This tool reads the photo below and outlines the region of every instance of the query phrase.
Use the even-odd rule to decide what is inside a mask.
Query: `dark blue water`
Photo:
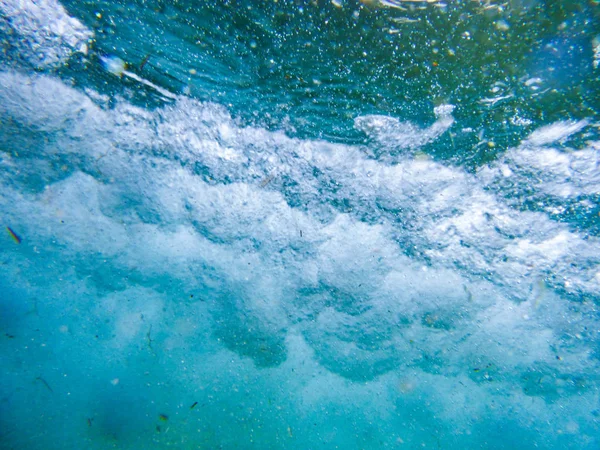
[[[271,449],[595,449],[600,448],[600,6],[595,0],[566,2],[533,0],[489,1],[340,0],[330,1],[108,1],[6,0],[0,3],[0,269],[0,449],[151,449]]]

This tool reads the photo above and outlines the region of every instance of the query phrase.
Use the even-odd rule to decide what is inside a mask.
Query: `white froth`
[[[172,315],[168,319],[179,325],[163,343],[186,363],[175,377],[188,385],[207,383],[195,370],[216,384],[214,367],[242,367],[237,384],[245,385],[244,377],[273,377],[271,385],[285,387],[307,414],[322,401],[334,408],[340,398],[376,418],[392,412],[408,418],[403,406],[424,410],[466,432],[472,425],[462,412],[466,404],[472,414],[495,416],[482,399],[493,399],[494,405],[521,421],[533,414],[546,421],[566,403],[570,411],[578,411],[570,396],[593,402],[593,389],[572,387],[573,373],[597,371],[591,341],[566,339],[593,323],[592,305],[584,304],[577,310],[562,292],[594,296],[600,289],[597,262],[600,246],[595,238],[582,235],[540,213],[514,209],[502,194],[486,188],[501,180],[516,182],[534,172],[542,182],[532,187],[546,193],[550,182],[591,193],[597,181],[595,146],[575,153],[532,147],[532,141],[509,151],[504,159],[475,175],[439,162],[407,159],[391,164],[366,157],[358,147],[294,139],[258,128],[239,128],[223,108],[179,97],[174,104],[150,112],[123,102],[107,111],[89,97],[49,77],[27,77],[6,72],[1,74],[0,105],[3,115],[32,130],[31,139],[45,151],[64,158],[70,166],[66,174],[46,166],[47,189],[22,192],[21,178],[8,178],[0,204],[7,220],[18,223],[26,246],[48,247],[70,266],[83,267],[81,275],[71,275],[73,282],[93,285],[102,301],[88,311],[111,337],[110,348],[132,352],[135,345],[160,353],[159,340],[151,350],[146,347],[169,331],[160,319],[166,305],[186,304],[194,292],[204,340],[216,332],[214,355],[201,353],[208,344],[194,342],[195,327]],[[404,125],[394,119],[378,117],[360,124],[385,130],[393,143]],[[404,142],[423,142],[449,125],[448,121],[426,131],[410,128],[416,138]],[[32,161],[47,156],[30,150],[26,161],[11,159],[11,169],[32,170]],[[568,390],[565,402],[544,408],[538,404],[553,401],[558,388]],[[270,370],[253,371],[248,356]],[[545,384],[530,381],[533,377],[559,380]],[[165,293],[152,290],[156,279]],[[218,385],[226,393],[232,386]]]
[[[565,140],[574,134],[580,131],[589,124],[589,120],[581,120],[579,121],[563,121],[542,127],[532,133],[525,142],[525,144],[534,145],[545,145]]]
[[[393,117],[378,115],[366,115],[355,118],[354,123],[355,128],[362,131],[379,144],[386,148],[395,149],[416,149],[425,145],[435,140],[453,125],[454,120],[451,114],[454,108],[454,105],[442,105],[433,109],[437,119],[430,127],[423,129],[409,122],[403,122]]]
[[[483,183],[505,197],[509,204],[518,205],[527,200],[531,208],[542,210],[552,215],[562,215],[568,217],[593,219],[595,214],[596,197],[600,191],[600,173],[598,169],[600,161],[600,147],[596,141],[588,141],[585,148],[577,149],[563,148],[559,149],[546,146],[533,146],[529,140],[521,145],[508,151],[493,164],[479,170],[478,177]],[[589,242],[594,247],[598,244]]]
[[[65,130],[74,137],[86,136],[85,127],[94,130],[108,128],[112,122],[111,135],[100,133],[108,148],[78,146],[79,151],[98,153],[98,163],[108,171],[122,170],[121,165],[113,163],[109,142],[129,152],[149,147],[155,155],[175,156],[180,160],[205,166],[216,177],[226,176],[237,182],[240,190],[235,196],[225,192],[231,187],[213,187],[205,193],[194,192],[200,185],[184,170],[163,188],[150,181],[155,175],[137,186],[130,182],[140,175],[112,175],[131,189],[142,189],[147,209],[162,205],[156,212],[164,219],[170,216],[178,223],[185,223],[192,218],[203,230],[223,239],[249,239],[264,245],[269,242],[283,248],[291,242],[300,241],[301,231],[313,240],[312,227],[282,211],[280,205],[285,205],[285,198],[269,198],[285,177],[298,183],[298,196],[313,204],[334,198],[327,192],[328,186],[340,185],[339,195],[351,199],[351,209],[370,211],[377,203],[392,211],[415,211],[411,226],[420,232],[414,235],[401,230],[398,237],[435,256],[437,263],[444,265],[458,262],[483,273],[494,273],[502,267],[494,261],[515,243],[502,234],[516,233],[525,237],[536,230],[548,239],[564,230],[545,219],[511,211],[477,186],[477,179],[461,171],[430,161],[410,160],[391,166],[364,157],[356,148],[317,142],[298,142],[282,135],[251,128],[236,128],[223,110],[182,99],[180,107],[168,107],[153,113],[121,103],[109,117],[87,98],[45,77],[36,77],[26,84],[13,75],[5,74],[3,79],[14,87],[1,92],[9,101],[3,102],[7,115],[23,114],[24,122],[28,112],[20,104],[37,103],[36,111],[48,115],[38,125],[60,129],[60,118],[84,114],[85,119],[76,121],[76,131]],[[591,192],[596,187],[595,153],[576,152],[569,155],[552,150],[534,151],[525,147],[514,152],[515,156],[528,157],[531,165],[564,180],[558,192],[567,195],[574,181],[565,167],[574,166],[591,177],[587,189]],[[504,164],[502,174],[517,173],[522,165]],[[570,264],[566,256],[555,261],[557,272]],[[313,174],[314,167],[328,177],[327,185]],[[50,105],[56,98],[59,109],[54,118]],[[239,211],[247,211],[247,219],[236,216]],[[577,236],[565,231],[568,240]],[[211,219],[213,209],[221,212]],[[510,272],[497,275],[504,280]],[[516,267],[528,263],[519,259]],[[156,176],[166,177],[163,169]],[[544,225],[540,227],[534,223],[541,220]],[[229,217],[226,211],[237,212]],[[94,132],[93,142],[99,142]],[[72,144],[63,147],[76,149]],[[31,120],[39,120],[37,113]]]
[[[78,20],[70,16],[58,0],[3,0],[0,4],[0,29],[4,36],[16,36],[8,41],[9,47],[15,48],[18,56],[37,68],[53,67],[64,63],[73,52],[87,53],[87,44],[94,34]]]

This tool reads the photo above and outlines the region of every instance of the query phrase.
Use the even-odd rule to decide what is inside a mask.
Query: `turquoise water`
[[[0,448],[15,449],[254,449],[600,449],[600,4],[596,1],[404,1],[400,0],[270,1],[142,1],[6,0],[0,3],[0,218]]]

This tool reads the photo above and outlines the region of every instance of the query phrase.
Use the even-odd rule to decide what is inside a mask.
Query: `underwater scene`
[[[600,0],[0,0],[0,449],[449,449],[600,449]]]

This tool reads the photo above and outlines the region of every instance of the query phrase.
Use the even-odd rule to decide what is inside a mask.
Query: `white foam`
[[[360,148],[315,141],[303,141],[261,129],[238,127],[223,108],[179,97],[174,104],[149,112],[121,101],[114,109],[104,109],[84,94],[49,77],[29,77],[6,72],[0,75],[2,113],[31,130],[32,148],[27,151],[28,160],[11,159],[11,170],[30,171],[34,160],[47,158],[49,152],[70,164],[69,173],[49,179],[48,188],[30,192],[25,181],[6,173],[0,205],[7,220],[20,222],[24,249],[31,245],[58,255],[103,297],[92,317],[114,317],[106,326],[115,336],[111,348],[131,351],[144,340],[151,321],[155,339],[166,329],[157,324],[162,307],[189,299],[189,291],[204,289],[202,337],[221,350],[210,357],[222,369],[234,361],[255,377],[278,373],[277,383],[290,378],[291,368],[303,377],[293,389],[297,403],[309,406],[356,393],[358,406],[374,392],[384,392],[382,401],[368,413],[385,417],[398,399],[419,404],[428,398],[427,410],[466,430],[470,423],[457,415],[459,406],[488,397],[520,419],[531,413],[548,420],[556,410],[540,408],[531,398],[553,399],[557,386],[529,382],[526,374],[536,370],[551,379],[570,380],[577,373],[597,372],[592,340],[566,340],[594,322],[593,301],[576,307],[561,295],[565,292],[592,297],[600,291],[597,263],[600,247],[596,238],[582,235],[540,213],[515,210],[502,195],[485,188],[499,179],[512,181],[529,173],[512,159],[532,161],[524,168],[579,188],[565,164],[593,177],[594,148],[567,154],[547,148],[537,155],[529,145],[510,150],[505,159],[476,175],[433,161],[405,159],[393,165],[365,157]],[[165,340],[167,347],[211,373],[204,354],[191,349],[195,328],[188,323],[179,323],[182,332]],[[563,395],[591,400],[593,388],[572,389]],[[270,369],[252,373],[250,360]],[[188,373],[178,373],[179,380],[199,382]],[[124,283],[121,293],[115,293],[111,283]],[[472,405],[472,413],[485,414],[480,406]],[[152,293],[155,281],[165,293]],[[123,275],[115,281],[101,273]],[[43,175],[58,176],[51,167]],[[575,403],[561,403],[576,412]]]
[[[422,129],[409,122],[402,122],[395,118],[381,115],[366,115],[355,118],[354,123],[355,128],[365,133],[371,138],[381,145],[387,148],[408,149],[416,149],[433,141],[440,136],[453,125],[454,120],[451,114],[454,108],[454,105],[440,105],[433,110],[438,120],[428,128]]]
[[[43,77],[23,83],[13,75],[4,75],[6,82],[21,87],[4,90],[6,112],[12,114],[28,114],[19,104],[36,104],[37,115],[31,119],[41,126],[57,129],[62,125],[58,117],[73,116],[76,111],[84,111],[88,118],[77,122],[76,136],[85,135],[84,126],[93,130],[94,142],[100,138],[130,152],[147,147],[154,153],[207,167],[212,176],[226,176],[241,183],[239,188],[246,189],[234,210],[272,195],[271,191],[278,188],[283,177],[295,180],[299,185],[297,194],[307,202],[335,199],[312,173],[314,166],[344,187],[338,194],[352,199],[352,209],[368,212],[375,202],[391,210],[418,212],[414,226],[422,232],[418,235],[406,235],[414,244],[433,255],[442,264],[458,259],[474,263],[484,273],[493,268],[487,261],[511,243],[495,231],[499,225],[516,229],[519,222],[535,220],[526,215],[518,216],[475,186],[476,180],[462,172],[431,161],[408,161],[392,166],[365,159],[356,148],[322,143],[297,142],[279,134],[270,134],[261,129],[237,129],[223,110],[182,99],[176,108],[168,107],[153,114],[124,104],[118,107],[109,118],[86,97],[75,93],[67,94],[62,87]],[[565,177],[565,183],[572,183],[564,174],[565,155],[550,150],[543,152],[531,152],[539,163]],[[206,193],[197,195],[186,188],[187,204],[198,204],[200,218],[218,204],[206,203]],[[230,222],[223,222],[227,216],[219,217],[220,230],[244,230],[243,222],[253,223],[260,209],[243,221],[233,215]],[[161,214],[185,215],[185,205],[179,196],[169,200],[161,210]],[[576,158],[578,168],[593,176],[594,157]],[[275,219],[281,212],[266,215],[270,230],[291,229],[290,225],[280,226]],[[148,183],[145,195],[162,205],[161,195],[151,191],[152,185]],[[103,156],[98,163],[115,172],[120,166],[111,167],[112,159]],[[99,150],[98,145],[81,151],[106,155],[109,149]],[[301,225],[287,234],[299,237],[302,226],[311,229],[309,225]],[[167,198],[172,197],[175,187],[161,189]],[[52,114],[51,104],[59,105],[55,118],[46,116]],[[174,185],[194,185],[192,178],[187,181],[180,180]],[[248,190],[243,183],[253,183],[259,190]],[[227,210],[227,201],[219,200],[218,207]],[[260,242],[271,242],[272,234],[262,237]],[[272,206],[285,200],[265,200]],[[129,184],[117,171],[114,176]],[[287,238],[282,237],[272,241],[285,243]],[[516,171],[513,165],[507,165],[512,174]],[[299,219],[286,219],[289,224]],[[325,201],[319,208],[328,208]],[[594,183],[587,188],[593,192]],[[187,179],[190,175],[176,175]],[[318,192],[324,188],[324,197]]]
[[[71,139],[88,134],[91,129],[100,136],[108,131],[107,127],[111,125],[108,114],[95,105],[91,98],[75,90],[56,79],[49,77],[29,77],[17,72],[7,71],[0,73],[0,111],[4,114],[9,114],[19,122],[26,123],[37,131],[56,133],[60,139],[64,133]],[[95,149],[100,146],[85,146],[85,150]],[[78,149],[84,148],[78,145]]]
[[[23,58],[30,64],[37,68],[53,67],[63,64],[73,52],[87,53],[88,42],[94,34],[82,24],[77,18],[70,17],[58,0],[3,0],[0,4],[0,28],[5,38],[10,37],[9,46],[14,47],[19,58]]]
[[[564,140],[583,129],[589,124],[589,120],[582,120],[578,121],[562,121],[542,127],[532,133],[525,142],[525,144],[534,145],[545,145]]]

